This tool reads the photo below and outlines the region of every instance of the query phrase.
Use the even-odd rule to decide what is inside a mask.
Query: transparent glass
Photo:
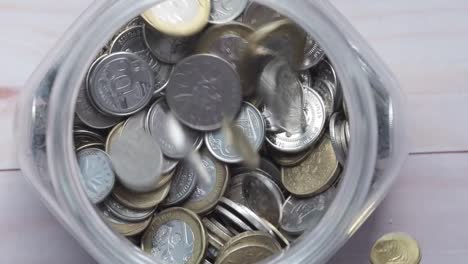
[[[341,82],[349,114],[351,133],[350,147],[347,161],[338,193],[330,208],[317,227],[303,235],[290,248],[264,262],[271,263],[325,263],[349,239],[380,203],[391,186],[406,156],[405,114],[403,98],[398,84],[388,69],[361,37],[335,8],[328,1],[310,0],[285,1],[277,0],[257,0],[262,3],[286,15],[304,28],[324,49],[335,68]],[[101,0],[92,4],[68,30],[65,35],[48,55],[30,79],[18,105],[16,124],[19,145],[19,158],[22,170],[37,190],[50,210],[98,262],[115,264],[142,263],[156,263],[124,238],[114,232],[104,223],[87,198],[79,180],[79,171],[74,152],[72,133],[75,105],[80,84],[95,56],[118,29],[131,19],[161,0]]]

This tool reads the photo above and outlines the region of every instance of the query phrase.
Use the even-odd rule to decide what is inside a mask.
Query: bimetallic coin
[[[96,204],[104,200],[111,192],[115,182],[115,176],[109,156],[102,150],[94,148],[89,148],[79,151],[77,154],[77,158],[80,169],[80,175],[85,192],[92,203]]]
[[[241,59],[248,45],[247,40],[254,30],[250,26],[235,22],[225,24],[217,25],[211,27],[202,34],[197,44],[196,53],[207,53],[216,55],[224,59],[232,65],[239,74],[243,71],[239,69],[246,66],[241,63]],[[244,75],[240,75],[243,96],[247,96],[252,95],[256,87],[256,82],[250,82]]]
[[[154,89],[154,78],[151,70],[147,63],[138,56],[134,54],[126,52],[118,52],[110,55],[101,60],[96,66],[95,70],[91,73],[90,82],[88,89],[88,95],[100,111],[107,114],[117,116],[125,116],[133,114],[144,108],[150,102]]]
[[[246,7],[248,0],[211,0],[211,10],[209,20],[210,23],[215,24],[224,24],[234,20],[243,12]]]
[[[219,199],[223,196],[228,184],[229,180],[228,167],[224,165],[206,153],[202,153],[201,158],[202,165],[207,172],[208,179],[201,175],[196,175],[197,181],[197,185],[194,192],[186,202],[182,206],[198,214],[203,214],[213,209],[216,205]],[[192,173],[196,174],[196,170],[190,168],[188,164],[186,164],[186,169]]]
[[[250,103],[244,102],[239,114],[234,122],[234,125],[240,127],[253,149],[258,151],[261,147],[265,136],[265,125],[261,113],[252,105]],[[213,156],[222,161],[228,163],[238,163],[243,161],[242,156],[238,154],[234,146],[230,145],[230,142],[225,137],[223,131],[219,130],[217,131],[209,132],[205,134],[205,142],[208,149]]]
[[[139,210],[145,210],[150,209],[155,207],[159,204],[166,198],[169,193],[171,184],[168,181],[164,186],[154,191],[146,193],[136,193],[129,190],[120,185],[117,185],[112,192],[112,196],[120,203],[132,209]]]
[[[324,58],[325,54],[324,50],[323,50],[317,42],[309,36],[307,36],[305,47],[305,53],[304,60],[301,67],[302,70],[306,70],[316,65]]]
[[[207,244],[206,231],[201,221],[197,215],[186,209],[174,207],[163,211],[157,214],[144,234],[142,240],[142,247],[144,251],[160,261],[167,263],[174,263],[197,264],[203,260]]]
[[[171,189],[163,204],[163,205],[167,207],[174,206],[180,204],[189,199],[195,190],[197,186],[198,179],[198,175],[196,175],[195,171],[191,169],[189,165],[184,162],[180,164],[172,178]]]
[[[240,108],[241,104],[241,88],[239,76],[230,64],[224,60],[214,55],[200,54],[188,57],[177,64],[174,68],[174,72],[168,84],[166,91],[166,99],[169,106],[175,116],[184,124],[196,130],[207,131],[217,129],[221,127],[223,119],[233,120]]]
[[[122,204],[112,197],[108,197],[104,202],[104,206],[106,206],[109,211],[115,216],[124,221],[135,223],[139,223],[146,220],[154,214],[156,207],[144,210],[137,210],[129,208]]]
[[[193,49],[196,44],[197,38],[195,37],[174,37],[166,35],[146,25],[143,30],[144,34],[144,39],[147,46],[154,56],[155,56],[162,62],[170,64],[174,64],[186,57],[193,52]]]
[[[270,146],[279,151],[287,153],[296,153],[301,152],[313,145],[320,137],[324,129],[326,117],[324,105],[323,101],[317,93],[311,89],[306,88],[304,91],[304,106],[306,125],[303,132],[290,134],[286,132],[278,133],[269,133],[266,138]]]
[[[335,155],[330,138],[328,136],[324,136],[312,153],[307,158],[307,159],[298,166],[294,167],[282,167],[282,178],[283,184],[287,190],[296,196],[301,197],[310,197],[318,194],[326,190],[334,183],[340,172],[340,165]]]
[[[243,179],[242,188],[243,194],[246,200],[247,206],[249,208],[255,213],[261,217],[266,219],[275,226],[278,226],[282,216],[282,212],[281,208],[285,199],[279,186],[268,177],[256,172],[251,172]]]
[[[422,255],[417,241],[413,238],[407,234],[403,233],[391,233],[385,235],[378,240],[374,245],[371,252],[370,259],[372,264],[388,264],[392,263],[411,264],[419,264],[422,258]]]
[[[304,51],[306,40],[306,34],[302,29],[288,19],[283,19],[265,25],[260,28],[251,35],[248,40],[249,45],[245,56],[250,56],[255,57],[260,55],[269,54],[287,61],[294,70],[300,69],[304,59]]]
[[[269,23],[283,19],[285,18],[283,16],[272,9],[263,5],[254,2],[250,2],[245,10],[242,18],[242,22],[256,29],[257,29]]]
[[[223,251],[225,251],[230,248],[238,245],[247,244],[259,244],[264,245],[277,251],[281,251],[281,247],[280,245],[272,236],[267,233],[259,231],[249,231],[242,233],[235,236],[230,239],[225,245],[223,249]]]
[[[279,251],[274,250],[269,247],[259,244],[242,244],[231,247],[227,251],[223,252],[221,256],[219,256],[215,263],[220,264],[238,263],[253,264],[259,262],[273,255]]]
[[[172,71],[172,65],[161,62],[155,57],[145,44],[144,29],[142,25],[134,26],[126,29],[116,37],[111,45],[110,51],[113,53],[122,51],[134,53],[147,62],[152,71],[154,78],[154,95],[158,94],[164,89],[168,82],[170,75]]]
[[[321,80],[314,81],[314,85],[309,87],[311,88],[319,94],[323,100],[327,117],[329,119],[334,112],[335,106],[335,88],[334,88],[332,83],[328,81],[319,79]]]
[[[146,123],[150,133],[157,141],[161,147],[162,152],[168,157],[175,159],[180,159],[185,157],[188,154],[179,150],[174,144],[171,139],[170,133],[175,133],[170,130],[170,126],[168,125],[169,119],[169,114],[170,110],[164,98],[160,98],[154,103],[148,112],[147,119]],[[202,139],[200,133],[184,126],[181,126],[186,137],[187,144],[192,145],[192,150],[197,148],[200,144]]]
[[[204,28],[208,22],[211,9],[211,0],[168,0],[156,5],[142,14],[142,16],[146,21],[146,22],[157,30],[168,35],[180,37],[183,36],[190,36],[196,34]]]
[[[312,229],[319,224],[320,221],[327,211],[336,194],[336,189],[332,186],[329,190],[319,195],[309,198],[302,199],[291,196],[287,199],[283,206],[283,217],[280,223],[281,229],[291,235],[298,236],[305,232],[308,229]]]
[[[77,100],[76,105],[76,114],[83,123],[90,127],[98,129],[106,129],[111,127],[115,125],[120,121],[120,117],[115,117],[107,116],[98,111],[92,104],[89,99],[84,85],[83,84],[79,91]]]
[[[148,227],[151,222],[151,217],[141,222],[137,223],[133,223],[122,220],[113,215],[113,213],[109,211],[108,207],[102,206],[98,206],[98,207],[102,214],[105,222],[115,231],[119,233],[124,236],[129,237],[135,236],[141,233]]]

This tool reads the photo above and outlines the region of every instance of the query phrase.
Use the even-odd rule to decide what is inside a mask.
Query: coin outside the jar
[[[192,53],[193,49],[197,39],[196,37],[174,37],[163,34],[147,25],[143,28],[144,35],[144,39],[147,46],[153,54],[155,56],[162,62],[170,64],[174,64],[178,62]]]
[[[156,207],[148,209],[142,210],[137,210],[129,208],[124,205],[120,203],[113,197],[108,197],[104,202],[104,204],[111,213],[122,220],[134,223],[139,223],[146,220],[154,214]]]
[[[181,37],[194,35],[203,29],[208,22],[211,9],[211,0],[169,0],[158,4],[144,12],[142,16],[146,21],[150,25],[161,32],[171,36]]]
[[[203,214],[209,211],[215,207],[218,201],[225,193],[229,179],[228,168],[224,165],[206,153],[202,153],[201,158],[202,166],[206,169],[208,178],[201,175],[196,175],[197,179],[197,183],[195,190],[186,202],[182,206],[198,214]],[[195,174],[197,172],[192,168],[187,167],[188,170]],[[189,166],[187,164],[183,166]]]
[[[258,151],[262,145],[265,135],[265,125],[261,113],[252,105],[250,103],[244,102],[240,112],[234,122],[234,125],[240,127],[249,142],[252,146],[254,151]],[[209,151],[210,151],[213,156],[222,161],[228,163],[236,163],[241,162],[243,157],[237,153],[235,147],[229,144],[231,143],[226,138],[222,130],[205,133],[205,142]]]
[[[374,245],[371,252],[370,259],[372,264],[388,264],[392,263],[411,264],[419,264],[421,260],[422,256],[418,243],[418,242],[407,234],[401,233],[391,233],[385,235],[378,240]]]
[[[174,132],[170,130],[170,126],[168,125],[169,119],[169,114],[170,110],[164,98],[160,98],[155,102],[149,110],[147,115],[147,119],[146,123],[150,133],[157,141],[161,147],[161,149],[166,156],[175,159],[180,159],[185,157],[187,153],[183,152],[174,145],[169,134]],[[187,144],[192,145],[192,149],[198,149],[199,145],[201,145],[202,138],[199,132],[195,131],[184,126],[181,126],[185,135],[185,139]]]
[[[85,192],[92,203],[96,204],[104,200],[111,192],[115,182],[115,176],[109,156],[102,150],[94,148],[89,148],[79,151],[77,154],[77,158],[80,169],[81,178]]]
[[[166,99],[169,106],[175,116],[184,124],[196,130],[208,131],[217,129],[221,127],[223,119],[233,120],[241,106],[241,88],[239,76],[232,66],[224,60],[214,55],[202,54],[198,54],[186,58],[180,62],[174,67],[174,71],[166,89]]]
[[[316,143],[322,134],[325,125],[326,117],[324,105],[323,101],[317,93],[311,89],[304,89],[304,106],[306,125],[303,132],[289,134],[285,132],[279,133],[271,133],[267,135],[266,139],[270,146],[281,152],[290,153],[296,153],[301,152],[308,148],[315,143]]]
[[[172,65],[160,62],[151,52],[145,44],[144,39],[144,29],[142,25],[130,27],[121,32],[114,40],[111,45],[110,52],[113,53],[119,52],[121,51],[134,53],[147,62],[152,71],[154,78],[154,94],[157,94],[163,90],[167,84],[169,78],[172,71]]]
[[[159,204],[166,198],[169,193],[170,189],[170,182],[168,182],[163,186],[155,191],[144,193],[138,193],[132,192],[120,185],[116,185],[111,195],[119,202],[128,207],[132,209],[142,210],[154,208]]]
[[[211,10],[209,20],[210,23],[215,24],[224,24],[234,20],[243,12],[246,7],[248,0],[211,0]]]
[[[282,180],[283,184],[287,190],[296,196],[301,197],[309,197],[321,193],[330,187],[335,181],[340,171],[340,166],[333,149],[330,138],[328,136],[324,136],[310,155],[302,163],[295,167],[282,167]]]
[[[142,242],[143,251],[160,260],[170,260],[170,263],[175,263],[198,264],[203,260],[207,244],[206,231],[199,217],[191,211],[181,208],[174,207],[163,211],[155,215],[150,225],[143,235]]]
[[[319,195],[309,198],[302,199],[291,196],[287,199],[283,206],[283,217],[280,224],[281,229],[291,235],[298,236],[308,229],[314,228],[320,221],[325,214],[336,194],[336,189],[332,187],[329,190]]]
[[[110,55],[101,60],[96,66],[95,70],[91,73],[90,82],[88,89],[88,94],[98,109],[107,114],[117,116],[127,116],[135,113],[144,108],[150,101],[154,91],[154,78],[152,72],[147,63],[138,56],[132,53],[124,52],[118,52]]]

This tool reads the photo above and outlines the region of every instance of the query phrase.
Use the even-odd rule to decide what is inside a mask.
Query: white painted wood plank
[[[366,263],[371,246],[377,238],[388,232],[402,231],[411,234],[420,242],[424,257],[423,264],[437,264],[442,263],[463,264],[468,258],[468,232],[465,227],[468,214],[468,201],[466,197],[468,190],[468,178],[465,174],[468,170],[468,154],[439,154],[437,155],[426,155],[410,156],[402,170],[401,176],[383,203],[361,229],[330,263],[335,264],[357,264]],[[3,238],[0,243],[0,263],[90,263],[90,259],[39,202],[36,195],[18,172],[0,172],[0,227],[4,227]],[[23,252],[23,248],[28,248],[28,253]]]
[[[53,264],[58,263],[80,264],[89,263],[96,263],[63,228],[47,210],[42,204],[36,192],[26,181],[18,171],[5,171],[0,173],[0,228],[2,236],[0,240],[0,263],[9,263],[28,264],[32,263],[43,264],[49,263]]]
[[[460,264],[465,263],[468,258],[468,231],[465,227],[468,216],[468,178],[466,174],[468,170],[468,154],[441,154],[437,155],[425,155],[411,156],[407,161],[397,182],[388,196],[374,214],[330,263],[337,264],[366,263],[373,243],[382,235],[389,232],[406,232],[412,235],[419,241],[423,254],[423,264],[438,264],[443,263]]]

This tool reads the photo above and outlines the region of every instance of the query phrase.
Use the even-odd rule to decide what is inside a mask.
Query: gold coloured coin
[[[104,144],[100,142],[95,142],[97,143],[89,143],[82,145],[81,145],[76,148],[76,152],[78,152],[85,149],[90,148],[97,148],[103,150],[104,150]]]
[[[340,166],[335,155],[329,136],[324,136],[308,157],[302,163],[295,167],[284,167],[281,169],[282,173],[282,182],[285,188],[291,193],[299,197],[309,197],[320,193],[326,190],[334,183],[340,172]]]
[[[146,11],[141,15],[147,23],[159,31],[168,35],[180,37],[193,35],[199,32],[207,25],[211,9],[211,0],[168,0],[154,6]]]
[[[117,138],[120,137],[125,121],[120,123],[119,123],[115,126],[112,129],[109,133],[106,140],[105,145],[105,150],[108,154],[110,152],[110,148]]]
[[[278,252],[271,248],[264,245],[255,243],[251,244],[245,243],[240,244],[230,248],[219,256],[214,264],[227,264],[234,263],[253,264],[265,259],[273,255]]]
[[[165,199],[169,193],[170,189],[170,181],[162,187],[151,192],[143,193],[138,193],[132,192],[126,189],[122,185],[117,185],[114,189],[112,193],[113,197],[119,202],[128,207],[134,209],[149,209],[154,207],[161,203]]]
[[[313,149],[314,148],[310,148],[300,153],[284,153],[271,149],[270,151],[273,161],[279,165],[286,167],[292,167],[296,166],[301,163],[312,153]]]
[[[270,235],[264,232],[258,231],[248,231],[239,234],[229,240],[224,246],[223,251],[227,251],[228,249],[238,245],[245,244],[260,244],[270,248],[275,251],[280,251],[281,247],[277,241]]]
[[[422,256],[419,247],[418,242],[407,234],[403,233],[391,233],[385,235],[378,240],[374,245],[372,249],[370,257],[372,264],[391,264],[395,263],[402,264],[419,264]]]
[[[117,218],[110,212],[106,209],[100,208],[103,216],[104,221],[114,230],[124,236],[129,237],[137,235],[141,233],[148,227],[150,223],[152,218],[151,217],[139,223],[131,223],[123,221]]]
[[[155,215],[150,225],[144,234],[142,240],[142,250],[158,259],[166,259],[170,256],[173,263],[199,264],[204,259],[207,243],[206,231],[201,221],[197,215],[189,210],[177,207],[174,207],[163,211]]]

